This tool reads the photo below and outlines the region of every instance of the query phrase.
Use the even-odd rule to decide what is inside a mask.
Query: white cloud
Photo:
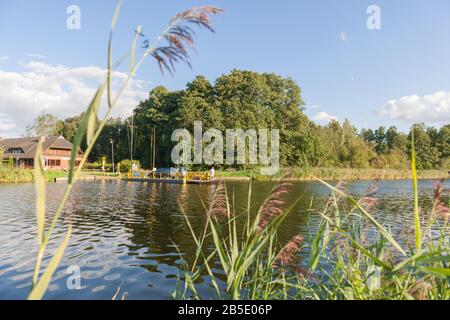
[[[26,55],[28,56],[28,57],[36,59],[46,60],[47,58],[47,56],[40,54],[36,54],[30,53]]]
[[[0,137],[4,136],[8,136],[8,134],[13,132],[16,130],[16,126],[15,122],[11,119],[5,114],[0,113]]]
[[[93,96],[100,81],[104,76],[106,71],[100,68],[91,66],[85,67],[72,68],[62,65],[53,65],[34,61],[22,65],[24,69],[22,72],[10,72],[0,71],[0,121],[0,136],[10,136],[22,134],[26,125],[32,122],[35,117],[44,111],[51,113],[62,119],[71,116],[78,115],[86,109]],[[130,115],[136,105],[147,97],[148,91],[148,84],[140,80],[135,80],[130,82],[128,89],[124,91],[121,98],[116,106],[115,116],[125,117]],[[113,72],[112,89],[116,90],[127,78],[127,74],[120,72]],[[106,107],[106,102],[103,98],[103,111]]]
[[[348,42],[350,41],[349,37],[345,31],[341,31],[340,34],[340,39],[344,42]]]
[[[313,120],[314,120],[321,124],[327,124],[332,121],[338,121],[338,117],[336,116],[334,116],[322,111],[322,112],[317,113],[313,118]]]
[[[8,59],[9,61],[9,57],[5,55],[0,55],[0,63],[3,62],[7,61]]]
[[[406,121],[410,123],[424,122],[427,123],[450,123],[450,92],[440,91],[426,96],[413,95],[402,97],[396,100],[392,100],[380,108],[379,113],[382,116],[386,116],[394,119],[398,119]]]

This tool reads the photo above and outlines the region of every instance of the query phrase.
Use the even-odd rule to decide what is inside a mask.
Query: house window
[[[60,167],[61,165],[61,160],[48,160],[48,166],[53,167]]]
[[[50,154],[54,155],[58,155],[65,156],[70,155],[71,151],[70,150],[62,149],[51,149],[47,152]]]
[[[21,148],[11,148],[5,153],[12,154],[18,154],[23,152]]]

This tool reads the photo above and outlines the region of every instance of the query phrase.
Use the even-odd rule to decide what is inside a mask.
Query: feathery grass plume
[[[417,282],[410,291],[409,293],[417,300],[428,300],[429,292],[432,290],[433,286],[432,284],[426,281],[422,280],[418,282]]]
[[[334,204],[336,203],[336,204],[340,202],[340,201],[343,197],[341,194],[337,194],[333,192],[332,191],[327,199],[325,207],[325,212],[327,212],[330,207]],[[343,181],[339,181],[335,186],[336,189],[341,191],[344,192],[346,191],[348,185],[347,182]]]
[[[434,197],[434,204],[433,213],[436,213],[438,217],[445,220],[450,218],[450,209],[447,205],[446,206],[442,200],[443,196],[448,193],[448,190],[442,188],[445,181],[444,177],[443,179],[442,179],[438,182],[434,182],[434,190],[435,188]]]
[[[299,266],[298,265],[295,269],[296,272],[298,276],[309,281],[314,284],[316,284],[316,285],[320,283],[320,278],[315,274],[311,271],[306,268]]]
[[[372,228],[372,225],[370,221],[366,219],[365,219],[361,227],[360,236],[360,243],[365,246],[367,246],[369,243],[369,234]]]
[[[260,210],[260,216],[257,228],[257,232],[261,233],[273,219],[281,215],[284,211],[285,200],[283,200],[284,195],[288,193],[293,183],[286,182],[287,174],[285,177],[281,178],[273,189],[269,197],[265,201],[263,205]]]
[[[78,127],[73,143],[67,186],[56,210],[49,224],[45,237],[40,245],[33,278],[33,288],[28,299],[39,299],[43,297],[51,280],[53,273],[59,264],[70,237],[70,228],[61,245],[54,254],[50,263],[38,282],[34,281],[39,273],[41,263],[47,245],[71,195],[76,180],[79,176],[104,128],[107,124],[114,108],[130,82],[135,76],[147,57],[152,56],[160,60],[160,66],[167,66],[171,72],[175,71],[174,63],[188,60],[186,47],[193,47],[193,32],[186,24],[191,23],[212,30],[210,15],[221,13],[223,10],[213,7],[202,7],[184,11],[171,20],[170,26],[150,45],[148,39],[145,52],[136,64],[135,61],[136,40],[143,36],[141,27],[137,27],[135,38],[132,44],[132,50],[130,60],[130,72],[113,99],[111,89],[111,73],[125,60],[121,58],[117,64],[113,64],[113,53],[112,38],[123,1],[119,0],[112,22],[108,48],[108,69],[104,79],[99,86]],[[108,100],[108,108],[101,121],[98,116],[101,99],[106,90]],[[87,145],[80,163],[76,167],[75,162],[83,137],[86,137]],[[158,47],[160,42],[168,39],[170,50],[165,47]]]
[[[221,14],[225,10],[211,6],[203,6],[201,7],[195,7],[180,13],[171,20],[169,27],[162,37],[166,40],[167,45],[156,48],[151,54],[157,62],[162,73],[167,70],[172,76],[175,70],[175,63],[182,62],[191,67],[191,61],[189,53],[189,49],[194,49],[194,41],[195,33],[189,25],[190,24],[205,28],[215,33],[212,23],[211,16]],[[145,39],[143,48],[150,49],[150,41]]]
[[[369,212],[370,211],[377,205],[378,201],[376,197],[377,193],[379,189],[380,178],[378,178],[374,180],[374,181],[369,187],[363,197],[359,200],[359,204],[367,211]]]
[[[217,219],[225,217],[229,218],[231,214],[229,209],[228,200],[225,183],[221,180],[218,185],[208,210],[207,215],[208,219],[213,218]]]
[[[304,239],[302,235],[297,235],[282,249],[281,250],[276,257],[273,263],[273,267],[275,268],[287,266],[292,265],[295,260],[296,256],[300,249],[300,247]]]

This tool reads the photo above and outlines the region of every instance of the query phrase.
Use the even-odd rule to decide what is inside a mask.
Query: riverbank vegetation
[[[296,204],[285,204],[282,197],[289,192],[290,185],[284,180],[277,184],[262,206],[256,210],[252,209],[252,186],[248,193],[248,208],[238,214],[223,184],[218,187],[210,206],[205,209],[205,229],[199,233],[193,230],[188,213],[184,216],[198,250],[195,260],[189,262],[180,257],[183,262],[183,270],[179,275],[177,288],[172,296],[176,299],[208,299],[212,296],[217,299],[271,300],[278,299],[313,300],[367,300],[371,299],[416,300],[450,300],[450,281],[449,190],[443,190],[443,180],[436,184],[432,209],[426,212],[419,207],[419,200],[413,155],[414,210],[411,214],[411,224],[405,223],[402,228],[394,230],[391,225],[380,223],[372,213],[377,204],[378,181],[373,183],[362,198],[356,200],[347,191],[345,183],[340,182],[334,187],[317,178],[332,191],[320,212],[309,210],[305,215],[321,219],[316,229],[309,225],[306,232],[296,234],[287,244],[280,241],[279,228]]]
[[[17,183],[31,183],[35,182],[35,173],[32,169],[12,168],[8,168],[10,167],[0,165],[0,184]],[[49,170],[44,172],[44,180],[47,182],[54,182],[58,178],[68,178],[68,173],[63,171]],[[81,172],[80,176],[81,178],[91,176],[106,178],[116,178],[118,175],[108,172],[103,172],[99,170],[98,171],[92,170],[94,171],[85,171]]]
[[[333,168],[284,168],[275,177],[260,176],[258,170],[217,171],[216,178],[227,180],[236,180],[243,179],[248,180],[252,179],[258,181],[275,181],[289,172],[289,181],[313,181],[317,177],[326,181],[350,181],[380,179],[383,180],[407,180],[411,175],[411,170],[383,169],[355,169]],[[5,166],[0,166],[0,184],[15,183],[31,183],[35,181],[33,170],[17,168],[10,169]],[[103,172],[100,167],[94,166],[90,166],[90,168],[82,172],[80,176],[92,176],[108,178],[120,178],[119,174],[109,171]],[[440,179],[448,176],[448,172],[441,170],[421,170],[417,172],[418,179]],[[68,178],[68,172],[50,170],[44,173],[46,182],[53,182],[57,178]],[[122,174],[129,173],[131,166],[126,159],[119,168]],[[111,170],[110,166],[106,166]]]
[[[247,179],[252,178],[258,181],[276,180],[285,176],[289,171],[289,181],[313,181],[316,177],[328,181],[345,181],[368,180],[378,179],[385,180],[405,180],[410,179],[412,172],[406,169],[376,169],[372,168],[362,169],[330,168],[282,168],[275,177],[261,176],[259,170],[234,170],[218,171],[216,174],[217,177],[225,179],[236,179],[243,178]],[[418,170],[417,175],[418,179],[440,179],[448,177],[449,173],[445,170]]]
[[[34,176],[33,170],[27,169],[15,168],[11,168],[4,165],[0,165],[0,184],[9,183],[30,183],[35,181]],[[53,182],[57,178],[63,177],[67,177],[67,173],[62,171],[46,171],[44,175],[44,179],[49,182]]]

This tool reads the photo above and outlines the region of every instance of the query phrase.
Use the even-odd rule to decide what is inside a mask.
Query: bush
[[[138,168],[140,168],[140,161],[136,160],[130,161],[132,160],[125,159],[127,160],[122,160],[118,165],[118,170],[123,173],[130,172],[131,172],[132,167],[133,163],[137,165]]]
[[[97,162],[93,162],[95,163],[89,163],[84,166],[84,169],[89,170],[95,170],[102,171],[102,164]],[[107,163],[106,165],[105,163],[105,171],[111,171],[112,169],[112,165]]]
[[[442,162],[441,168],[444,170],[450,170],[450,158],[446,158],[448,159],[444,159]]]

